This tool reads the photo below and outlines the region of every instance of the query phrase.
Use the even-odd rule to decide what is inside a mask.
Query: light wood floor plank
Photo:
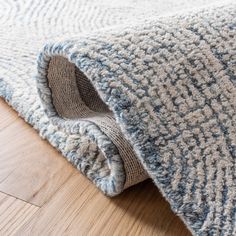
[[[26,221],[32,217],[35,212],[39,209],[38,207],[30,204],[18,199],[0,192],[0,235],[8,236],[9,235],[14,235],[17,231]]]
[[[39,206],[43,205],[58,189],[69,177],[75,170],[55,149],[44,140],[42,140],[34,129],[23,121],[23,119],[19,118],[13,110],[9,111],[2,101],[0,101],[0,114],[5,114],[6,112],[10,118],[12,115],[12,123],[4,128],[0,133],[0,191],[1,191]],[[2,127],[2,123],[0,123],[0,127]]]
[[[156,187],[149,181],[140,184],[129,189],[119,196],[112,199],[106,197],[96,189],[83,177],[79,177],[74,174],[68,181],[54,196],[49,202],[42,207],[36,215],[19,230],[17,235],[108,235],[134,235],[181,236],[189,236],[190,234],[179,218],[172,213],[168,204],[161,196]]]
[[[2,98],[0,98],[0,112],[1,110],[0,115],[0,132],[5,128],[12,124],[18,117],[13,115],[12,114],[12,109],[8,104],[4,102]]]

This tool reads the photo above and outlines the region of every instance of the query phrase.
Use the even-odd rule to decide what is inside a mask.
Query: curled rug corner
[[[179,13],[177,4],[175,13],[156,17],[154,9],[149,9],[150,18],[143,21],[142,8],[135,9],[130,15],[121,7],[116,11],[109,5],[107,12],[111,10],[114,21],[134,17],[131,25],[124,22],[116,27],[107,28],[100,31],[83,34],[68,24],[62,33],[58,24],[53,32],[54,42],[44,44],[44,37],[48,39],[49,30],[42,37],[35,31],[34,38],[26,34],[25,41],[19,40],[15,54],[11,56],[12,45],[11,40],[5,40],[7,60],[2,60],[5,77],[0,80],[0,94],[30,123],[75,166],[84,174],[104,193],[109,196],[115,196],[125,189],[150,177],[169,202],[173,211],[179,215],[194,235],[236,235],[236,170],[235,166],[236,150],[236,5],[232,0],[221,3],[212,0],[213,5],[197,9],[196,6],[189,11]],[[36,60],[32,57],[43,44],[45,45],[38,55],[36,76],[33,81],[30,73]],[[58,30],[60,34],[64,33],[67,39],[59,41]],[[6,69],[8,64],[14,64],[14,69],[10,70]],[[17,39],[20,31],[10,32]],[[163,8],[158,7],[167,11],[168,5],[163,4]],[[29,48],[28,44],[35,45],[34,49]]]
[[[39,68],[46,68],[38,74],[46,75],[38,78],[38,90],[44,104],[46,113],[54,125],[60,127],[69,133],[76,134],[81,136],[81,145],[78,150],[79,156],[78,158],[82,160],[78,168],[102,190],[107,196],[113,196],[121,193],[124,189],[143,181],[148,178],[148,175],[139,161],[130,143],[125,138],[123,134],[115,120],[113,113],[101,99],[92,84],[87,78],[73,63],[69,62],[66,58],[59,55],[55,55],[47,59],[44,54],[43,62],[39,61]]]

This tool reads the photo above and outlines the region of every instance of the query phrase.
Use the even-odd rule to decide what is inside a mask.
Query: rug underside
[[[0,18],[0,95],[29,123],[81,172],[86,176],[107,196],[116,196],[125,189],[150,177],[170,204],[173,211],[180,216],[193,235],[236,235],[236,169],[235,165],[236,151],[236,3],[232,1],[211,0],[149,1],[128,0],[124,1],[92,0],[68,1],[64,0],[32,1],[25,2],[21,0],[12,2],[1,1]]]

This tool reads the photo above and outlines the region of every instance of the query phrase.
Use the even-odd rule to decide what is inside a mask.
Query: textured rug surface
[[[110,0],[71,0],[32,0],[6,1],[0,0],[0,94],[11,106],[64,156],[96,185],[106,195],[115,196],[127,188],[150,177],[170,204],[174,212],[179,215],[194,235],[236,235],[236,169],[235,165],[236,153],[236,2],[215,0],[182,0],[178,1],[166,0],[139,1],[135,0],[116,1]]]

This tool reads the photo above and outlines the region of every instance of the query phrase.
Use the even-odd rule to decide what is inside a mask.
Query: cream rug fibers
[[[205,0],[126,0],[122,1],[108,0],[18,0],[0,0],[0,95],[29,123],[105,194],[109,196],[115,196],[130,186],[151,177],[171,206],[174,212],[179,215],[194,235],[236,235],[236,38],[236,1]]]

